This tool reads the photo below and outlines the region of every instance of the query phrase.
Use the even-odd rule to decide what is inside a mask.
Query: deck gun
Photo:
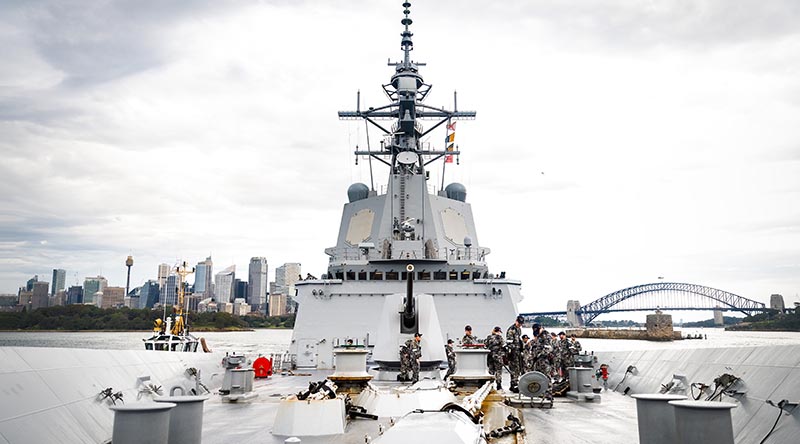
[[[401,313],[400,332],[404,334],[412,334],[418,332],[418,314],[414,303],[413,290],[413,274],[414,268],[413,264],[409,264],[406,266],[407,274],[407,291],[403,310]]]

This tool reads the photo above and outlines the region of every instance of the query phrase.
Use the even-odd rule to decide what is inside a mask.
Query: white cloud
[[[447,179],[466,183],[482,244],[493,249],[489,266],[523,281],[524,310],[562,310],[567,299],[591,300],[623,287],[652,281],[657,277],[709,285],[763,301],[774,291],[794,298],[800,285],[796,204],[800,190],[800,35],[794,25],[799,12],[793,1],[732,7],[726,2],[607,2],[444,2],[413,4],[414,58],[429,63],[421,72],[434,86],[428,103],[451,106],[453,89],[459,92],[459,109],[477,109],[478,120],[458,124],[461,165],[448,168]],[[133,282],[154,277],[157,263],[201,259],[211,253],[219,267],[237,262],[241,270],[251,256],[267,256],[271,267],[290,261],[302,262],[305,273],[320,274],[327,264],[323,249],[334,244],[346,188],[353,181],[369,182],[366,161],[354,167],[352,149],[366,144],[363,124],[337,121],[335,111],[355,107],[355,91],[361,89],[363,107],[385,103],[380,87],[393,73],[383,62],[399,58],[400,6],[393,3],[243,2],[203,2],[190,6],[112,2],[82,8],[53,1],[5,6],[0,23],[0,44],[10,49],[0,79],[0,292],[12,292],[35,272],[45,277],[57,266],[82,277],[103,272],[113,282],[124,282],[126,255],[134,255]],[[387,173],[376,167],[376,186],[382,186]],[[441,183],[439,166],[432,169],[432,183]]]

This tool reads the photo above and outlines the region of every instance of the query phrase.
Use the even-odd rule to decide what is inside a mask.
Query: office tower
[[[58,291],[66,289],[65,288],[66,271],[63,269],[53,269],[52,279],[51,296],[55,296]]]
[[[95,277],[86,277],[84,281],[83,290],[83,303],[92,305],[96,304],[95,297],[96,293],[103,291],[107,285],[107,280],[102,276],[97,276]]]
[[[263,311],[266,301],[268,277],[268,264],[266,258],[262,257],[254,257],[250,259],[249,268],[247,302],[254,311]]]
[[[247,304],[245,298],[235,298],[233,305],[233,314],[237,316],[244,316],[250,313],[251,306]]]
[[[38,282],[38,275],[35,275],[35,276],[28,280],[25,287],[26,291],[30,291],[29,292],[33,290],[33,286],[35,282]]]
[[[156,303],[160,301],[160,287],[157,280],[149,280],[142,285],[139,300],[139,308],[153,308]]]
[[[287,298],[286,294],[274,293],[269,294],[269,303],[268,312],[269,316],[278,316],[286,314]]]
[[[194,294],[200,294],[206,297],[210,297],[214,294],[212,293],[213,263],[211,258],[209,255],[204,262],[198,262],[195,269]]]
[[[171,267],[167,264],[163,263],[158,265],[158,269],[157,280],[159,284],[161,292],[164,293],[164,286],[166,285],[166,281],[171,272]]]
[[[286,313],[294,313],[296,309],[296,302],[294,301],[295,291],[294,284],[300,279],[301,269],[301,263],[286,263],[280,267],[276,268],[276,275],[275,277],[276,289],[278,293],[287,295],[286,306]]]
[[[235,277],[235,265],[232,265],[215,275],[215,295],[218,303],[227,302],[231,302],[233,299],[233,284]]]
[[[234,288],[233,295],[234,299],[241,298],[246,300],[248,292],[249,286],[247,281],[242,281],[236,277],[234,280]]]
[[[165,283],[161,290],[161,296],[160,301],[162,305],[166,305],[171,306],[177,304],[178,300],[178,296],[179,276],[173,273],[166,278]]]
[[[114,287],[108,286],[103,290],[101,300],[96,304],[103,308],[118,308],[124,306],[125,297],[125,293],[126,289],[122,287]]]
[[[33,283],[32,288],[31,309],[34,310],[38,308],[43,308],[48,306],[49,298],[49,282],[37,281]]]
[[[83,304],[83,293],[84,289],[80,286],[76,285],[74,286],[70,286],[67,292],[67,299],[66,303],[69,305],[72,304]]]

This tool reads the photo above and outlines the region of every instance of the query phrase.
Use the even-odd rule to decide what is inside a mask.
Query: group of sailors
[[[538,371],[554,380],[566,379],[568,375],[567,368],[574,365],[574,357],[583,350],[574,333],[568,338],[565,332],[550,332],[537,323],[532,324],[532,336],[523,333],[524,317],[518,316],[513,324],[507,328],[504,336],[500,326],[494,327],[491,333],[482,341],[473,334],[471,325],[466,325],[464,335],[461,340],[461,347],[485,347],[489,352],[487,359],[489,373],[494,375],[497,389],[502,389],[502,376],[504,367],[510,374],[510,391],[518,392],[519,377],[523,374],[532,371]],[[401,372],[397,379],[416,382],[419,378],[419,360],[421,356],[421,334],[417,333],[402,346],[400,352]],[[456,358],[453,339],[449,339],[445,347],[448,364],[448,369],[444,379],[448,378],[456,371]]]

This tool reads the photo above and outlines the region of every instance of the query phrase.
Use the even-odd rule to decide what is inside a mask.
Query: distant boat
[[[210,352],[204,338],[197,338],[188,331],[188,306],[184,315],[184,290],[183,283],[185,276],[194,273],[195,269],[188,270],[185,260],[181,265],[177,266],[174,271],[179,277],[177,292],[178,302],[173,308],[173,317],[166,317],[166,304],[164,319],[159,318],[154,323],[154,335],[147,339],[143,339],[146,350],[181,352],[197,352],[200,344],[204,352]]]

